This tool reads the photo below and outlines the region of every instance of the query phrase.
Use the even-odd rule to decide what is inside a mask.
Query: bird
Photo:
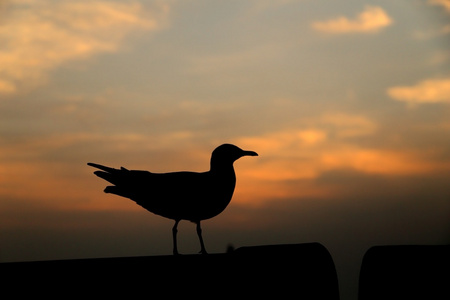
[[[233,163],[238,159],[244,156],[258,156],[257,152],[244,150],[232,144],[222,144],[213,150],[210,161],[210,170],[205,172],[195,172],[185,171],[165,173],[154,173],[142,170],[129,170],[123,167],[117,169],[94,163],[86,163],[90,166],[98,169],[94,174],[112,184],[105,188],[104,192],[128,198],[152,213],[175,221],[172,231],[173,249],[173,254],[178,256],[177,239],[178,225],[181,220],[186,220],[195,223],[201,249],[199,253],[207,254],[202,236],[201,221],[215,217],[227,207],[231,200],[235,189],[236,179]]]

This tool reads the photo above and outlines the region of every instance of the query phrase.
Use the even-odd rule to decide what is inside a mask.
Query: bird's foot
[[[204,249],[203,249],[199,251],[199,254],[207,255],[208,254],[206,250]]]

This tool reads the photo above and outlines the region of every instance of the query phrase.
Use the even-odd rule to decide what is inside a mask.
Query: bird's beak
[[[252,151],[246,151],[244,150],[242,154],[242,156],[258,156],[258,154],[256,152]]]

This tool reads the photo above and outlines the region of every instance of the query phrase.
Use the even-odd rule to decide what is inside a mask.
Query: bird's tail
[[[93,163],[88,163],[88,165],[97,168],[103,171],[95,171],[94,174],[103,179],[113,184],[115,186],[107,186],[104,190],[105,193],[110,193],[118,195],[124,197],[131,198],[132,196],[129,191],[127,187],[128,183],[129,170],[123,167],[117,169],[97,164]]]
[[[121,170],[124,171],[129,171],[125,168],[123,167],[122,166],[120,170],[113,168],[105,166],[99,164],[91,163],[87,163],[87,165],[100,169],[106,172],[111,173],[117,172]]]
[[[97,164],[93,163],[87,163],[87,166],[88,165],[99,169],[103,171],[95,171],[94,174],[103,179],[115,185],[119,184],[121,180],[122,176],[122,172],[127,172],[129,171],[125,168],[121,167],[121,169],[117,169]]]

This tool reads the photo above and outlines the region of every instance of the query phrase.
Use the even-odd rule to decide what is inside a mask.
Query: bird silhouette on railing
[[[196,229],[201,248],[200,253],[207,254],[202,237],[201,221],[217,216],[225,209],[231,200],[235,188],[236,178],[233,166],[234,161],[244,156],[259,156],[256,152],[243,150],[233,144],[223,144],[212,152],[209,171],[200,173],[187,171],[167,173],[152,173],[148,171],[134,170],[129,170],[125,168],[116,169],[89,162],[88,165],[102,170],[93,173],[114,185],[107,186],[103,192],[110,193],[129,198],[149,211],[158,215],[175,220],[172,230],[173,244],[173,255],[178,254],[177,243],[177,225],[182,220],[187,220],[196,224]]]

